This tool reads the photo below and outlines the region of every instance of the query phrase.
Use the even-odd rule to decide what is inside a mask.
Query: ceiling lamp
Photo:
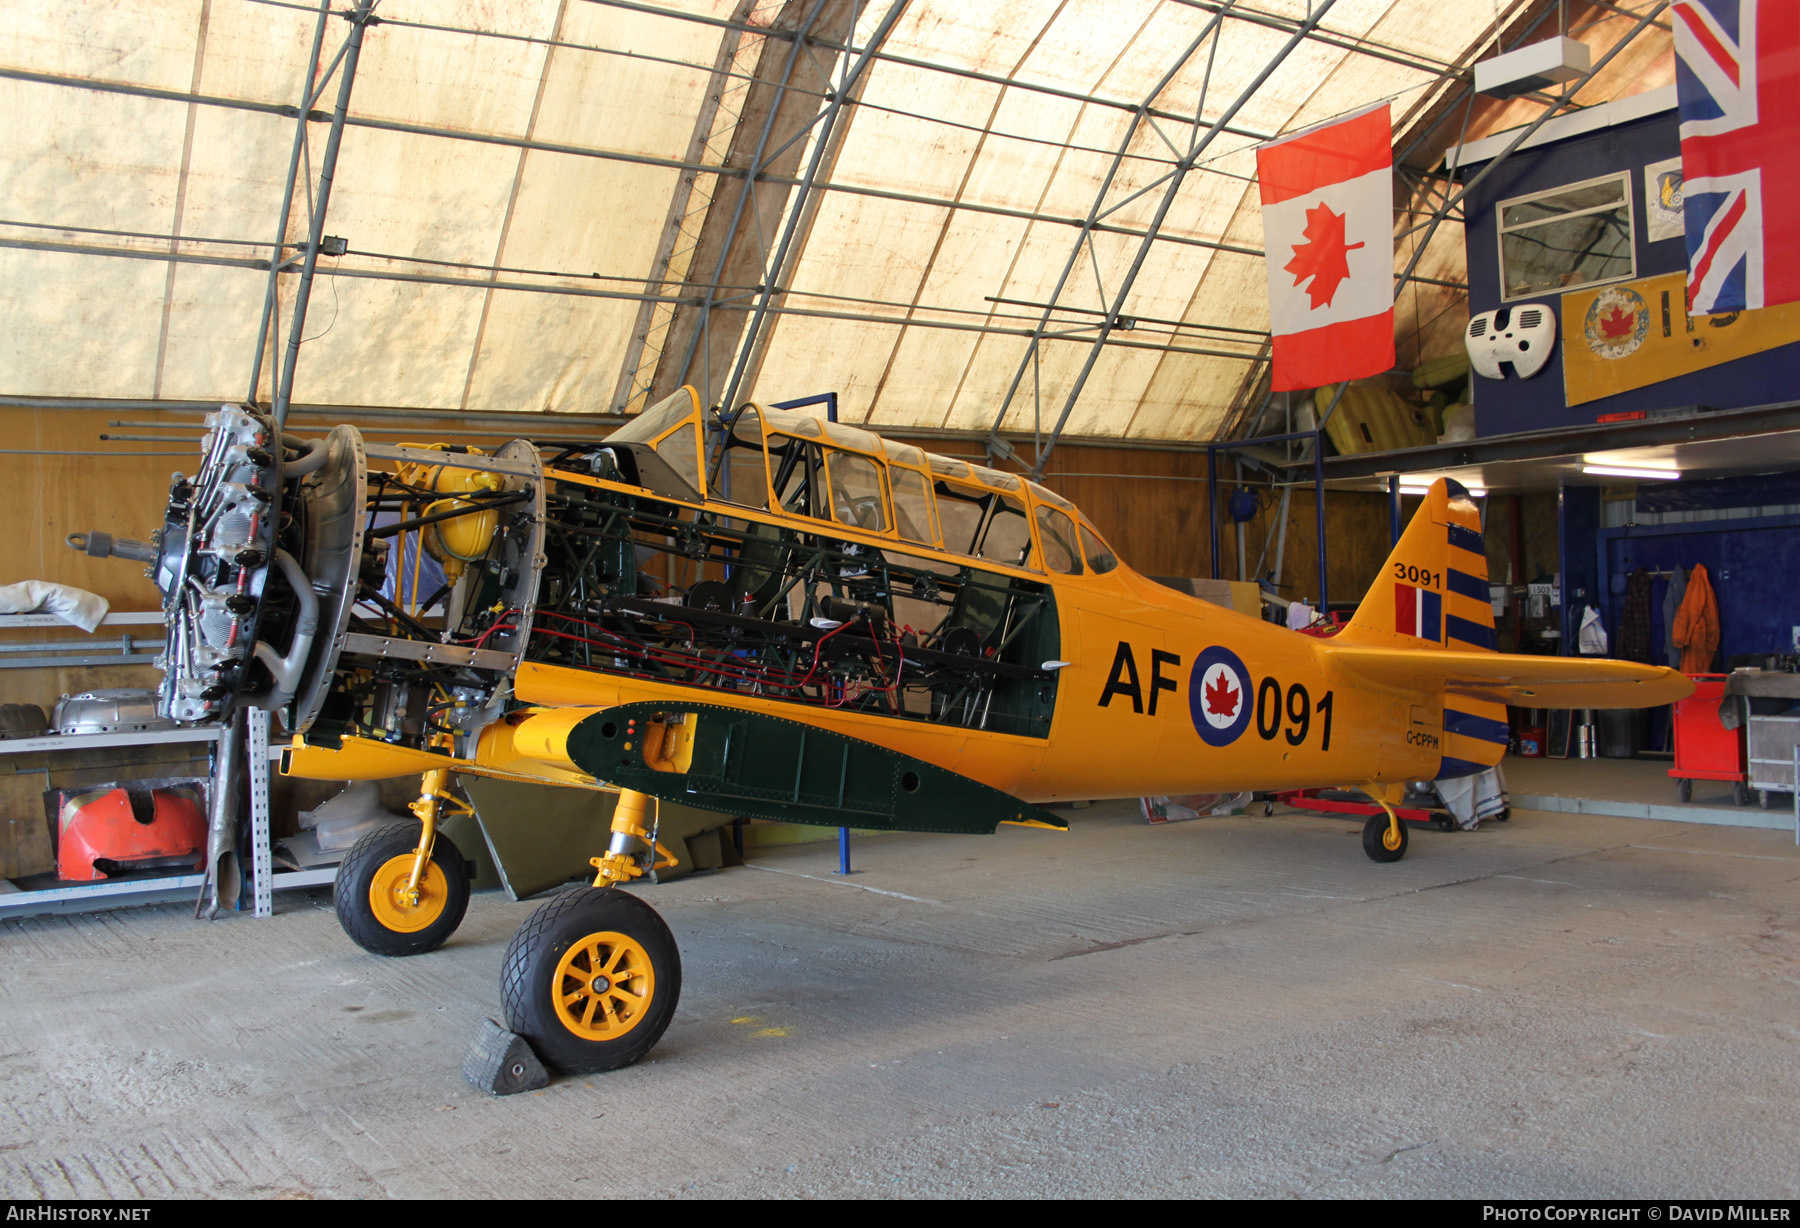
[[[1666,480],[1678,480],[1682,475],[1678,469],[1671,468],[1583,464],[1582,473],[1591,475],[1623,477],[1649,481]]]
[[[1581,78],[1590,71],[1590,50],[1586,44],[1567,36],[1543,41],[1480,62],[1475,65],[1475,87],[1477,92],[1499,98],[1510,98]]]
[[[1423,496],[1428,493],[1434,479],[1417,477],[1401,477],[1399,483],[1399,493],[1404,496]],[[1462,484],[1470,496],[1478,498],[1487,496],[1487,491],[1485,487],[1463,482]]]

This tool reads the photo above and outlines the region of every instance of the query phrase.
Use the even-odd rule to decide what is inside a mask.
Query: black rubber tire
[[[1446,816],[1439,816],[1433,820],[1433,824],[1437,830],[1444,832],[1449,832],[1455,830],[1456,824],[1453,818]]]
[[[682,985],[678,947],[666,924],[651,906],[624,889],[585,887],[563,893],[537,909],[517,931],[504,957],[500,993],[508,1029],[526,1038],[545,1065],[566,1074],[579,1075],[619,1069],[637,1061],[657,1043],[673,1017]],[[601,932],[620,933],[643,947],[654,975],[651,999],[637,1022],[615,1039],[597,1040],[578,1035],[559,1017],[553,997],[559,990],[557,972],[564,955],[582,939]]]
[[[1679,778],[1677,786],[1679,802],[1690,803],[1692,796],[1692,780],[1688,778]]]
[[[459,926],[465,914],[470,894],[470,870],[457,845],[440,831],[434,842],[432,860],[445,877],[445,898],[442,910],[431,924],[415,932],[400,932],[386,926],[374,913],[370,900],[370,885],[377,871],[386,863],[417,848],[420,829],[418,822],[399,822],[379,828],[360,839],[341,862],[334,883],[334,907],[343,931],[358,945],[376,956],[409,956],[428,952],[442,945]]]
[[[1396,862],[1404,857],[1408,842],[1408,833],[1404,820],[1399,825],[1400,845],[1398,849],[1388,849],[1383,841],[1383,834],[1389,826],[1389,818],[1384,814],[1370,816],[1363,829],[1362,843],[1365,853],[1373,860],[1380,863]]]
[[[1746,782],[1740,781],[1734,783],[1734,803],[1740,807],[1749,805],[1751,798],[1751,790]]]

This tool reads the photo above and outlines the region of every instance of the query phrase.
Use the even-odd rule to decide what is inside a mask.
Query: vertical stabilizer
[[[1346,644],[1492,652],[1495,647],[1495,632],[1488,586],[1488,574],[1478,509],[1464,487],[1446,478],[1435,481],[1351,621],[1335,640]]]
[[[1348,626],[1330,642],[1424,650],[1495,651],[1495,634],[1484,545],[1478,509],[1464,487],[1446,478],[1436,480]],[[1507,750],[1509,735],[1505,705],[1468,697],[1448,688],[1443,696],[1443,754],[1438,779],[1475,774],[1499,762]]]

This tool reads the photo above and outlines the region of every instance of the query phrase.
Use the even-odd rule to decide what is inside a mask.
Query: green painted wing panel
[[[903,831],[991,834],[1002,821],[1036,823],[1064,830],[1066,823],[1051,813],[977,781],[876,744],[776,716],[706,704],[644,702],[609,709],[584,720],[569,734],[568,749],[574,764],[596,778],[669,801],[741,816],[796,823]],[[691,761],[687,773],[663,772],[647,766],[643,758],[643,732],[649,722],[674,718],[697,723]]]

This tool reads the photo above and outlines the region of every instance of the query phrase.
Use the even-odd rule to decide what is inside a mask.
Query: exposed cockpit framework
[[[603,442],[511,443],[494,455],[441,446],[379,446],[344,425],[322,441],[290,445],[280,496],[252,479],[272,466],[271,426],[246,409],[215,414],[202,478],[176,481],[159,548],[158,576],[174,622],[163,703],[181,720],[208,719],[243,701],[270,708],[312,747],[338,749],[346,737],[417,752],[472,756],[477,735],[503,711],[516,667],[528,663],[906,720],[1044,738],[1049,732],[1061,638],[1051,577],[1109,573],[1118,559],[1071,504],[1037,483],[796,412],[745,405],[709,443],[698,398],[685,388]]]

